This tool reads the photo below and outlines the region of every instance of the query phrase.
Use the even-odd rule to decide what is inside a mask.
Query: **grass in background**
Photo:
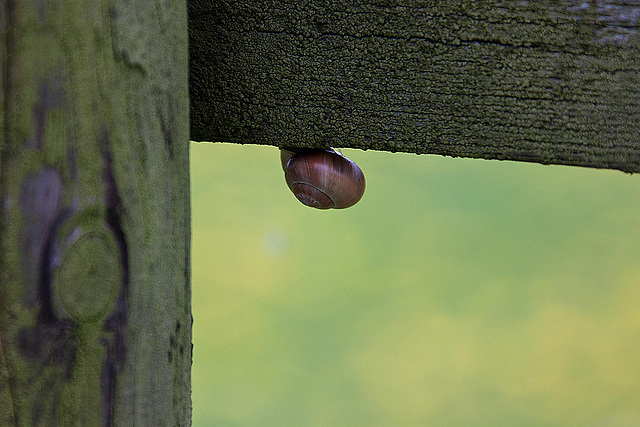
[[[362,167],[368,181],[365,196],[356,207],[339,211],[318,211],[302,206],[286,188],[277,148],[220,144],[191,144],[193,224],[193,309],[194,315],[193,426],[242,426],[585,425],[639,425],[640,417],[640,178],[617,172],[568,167],[344,150]]]

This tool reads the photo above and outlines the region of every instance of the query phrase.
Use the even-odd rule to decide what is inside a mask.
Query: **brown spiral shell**
[[[363,172],[354,162],[332,149],[307,149],[281,148],[281,159],[287,184],[299,201],[308,206],[320,209],[340,209],[352,206],[360,200],[364,193],[365,187],[365,180]]]

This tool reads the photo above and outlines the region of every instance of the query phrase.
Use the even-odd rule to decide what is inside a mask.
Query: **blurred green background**
[[[286,187],[276,147],[192,143],[191,150],[193,225],[193,309],[194,315],[193,426],[524,426],[555,425],[640,426],[640,177],[616,172],[557,166],[344,150],[365,172],[368,187],[361,203],[347,210],[319,211],[302,206]]]

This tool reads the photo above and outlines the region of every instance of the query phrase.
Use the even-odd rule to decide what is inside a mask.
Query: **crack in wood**
[[[620,169],[627,172],[640,172],[640,89],[637,84],[640,43],[638,20],[632,5],[620,4],[619,11],[590,7],[569,9],[565,3],[556,5],[527,3],[494,2],[422,4],[417,9],[400,0],[374,5],[364,2],[333,1],[309,6],[296,3],[268,2],[271,7],[258,8],[242,3],[219,0],[212,2],[193,1],[189,4],[191,131],[192,140],[264,144],[280,146],[313,147],[332,146],[494,159],[503,159]],[[602,40],[599,32],[610,24],[628,38],[626,42]]]

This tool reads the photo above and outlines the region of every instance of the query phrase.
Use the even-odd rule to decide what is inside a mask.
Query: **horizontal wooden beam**
[[[189,1],[191,134],[193,140],[296,146],[332,146],[585,166],[640,172],[640,6],[637,1],[575,2],[458,1],[440,2],[406,0],[338,0],[313,2],[253,1]]]

